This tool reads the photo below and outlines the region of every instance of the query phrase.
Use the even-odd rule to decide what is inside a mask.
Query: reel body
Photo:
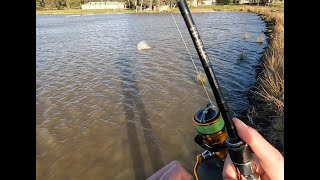
[[[224,161],[228,153],[227,149],[224,142],[228,136],[228,134],[225,127],[225,123],[220,112],[218,108],[211,103],[210,103],[205,107],[207,108],[202,109],[195,113],[193,120],[196,129],[198,133],[195,137],[194,141],[200,146],[205,149],[211,152],[214,156],[216,158],[221,161]]]

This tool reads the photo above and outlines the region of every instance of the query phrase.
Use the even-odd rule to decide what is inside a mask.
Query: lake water
[[[196,155],[204,151],[193,140],[197,133],[192,121],[193,114],[208,103],[208,99],[201,85],[195,82],[195,72],[191,60],[170,14],[102,14],[77,16],[59,15],[42,15],[36,17],[36,155],[37,179],[42,180],[134,179],[138,180],[147,178],[163,166],[173,160],[177,160],[192,174]],[[255,70],[268,42],[257,43],[257,38],[264,35],[262,31],[266,29],[265,24],[257,14],[241,12],[215,12],[213,13],[193,13],[193,17],[220,85],[234,117],[250,107],[247,95],[250,88],[255,82]],[[181,15],[173,14],[198,69],[202,70],[201,64]],[[145,51],[139,51],[136,46],[143,39],[153,48]],[[238,60],[241,53],[246,54],[246,59]],[[212,99],[214,100],[210,87],[206,85]],[[221,168],[216,171],[218,180]],[[244,39],[245,32],[249,38]]]

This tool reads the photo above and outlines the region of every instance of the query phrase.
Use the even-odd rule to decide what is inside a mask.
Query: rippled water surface
[[[36,152],[37,179],[42,180],[72,179],[76,180],[101,179],[145,179],[172,160],[178,160],[191,174],[195,159],[195,155],[203,151],[193,140],[196,132],[191,119],[194,113],[208,103],[205,91],[194,79],[195,73],[191,60],[170,14],[107,14],[87,16],[45,15],[36,17]],[[255,13],[219,12],[215,13],[194,13],[193,16],[203,42],[229,106],[235,116],[249,107],[246,94],[255,81],[255,69],[267,43],[257,43],[257,38],[263,35],[262,31],[266,28],[264,23]],[[180,13],[174,15],[198,69],[203,70]],[[136,46],[143,39],[153,48],[140,52]],[[238,60],[241,53],[246,53],[246,59]],[[245,32],[249,35],[248,39],[243,39]],[[211,98],[214,99],[210,89],[208,88]]]

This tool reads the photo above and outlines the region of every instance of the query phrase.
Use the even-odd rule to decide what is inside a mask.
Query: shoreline
[[[284,132],[283,99],[284,73],[283,69],[284,61],[283,47],[284,39],[283,34],[284,26],[283,11],[277,14],[272,11],[265,11],[258,11],[254,12],[266,23],[266,29],[263,33],[269,38],[266,40],[268,44],[262,56],[259,60],[260,64],[256,69],[256,81],[252,88],[249,91],[249,98],[251,106],[246,113],[246,116],[251,119],[250,123],[264,138],[284,155]],[[271,85],[277,84],[279,86],[276,90],[277,95],[281,93],[280,97],[276,96],[273,94],[265,92],[275,90]],[[273,71],[274,69],[277,75]]]

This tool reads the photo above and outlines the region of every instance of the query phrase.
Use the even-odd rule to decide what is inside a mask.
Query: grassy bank
[[[253,103],[254,105],[251,109],[251,115],[253,120],[257,126],[257,129],[274,145],[284,154],[284,82],[284,16],[283,11],[271,11],[267,8],[255,8],[250,10],[260,15],[267,23],[268,30],[267,33],[270,39],[268,47],[262,58],[263,61],[261,71],[259,72],[256,86],[253,90]]]

